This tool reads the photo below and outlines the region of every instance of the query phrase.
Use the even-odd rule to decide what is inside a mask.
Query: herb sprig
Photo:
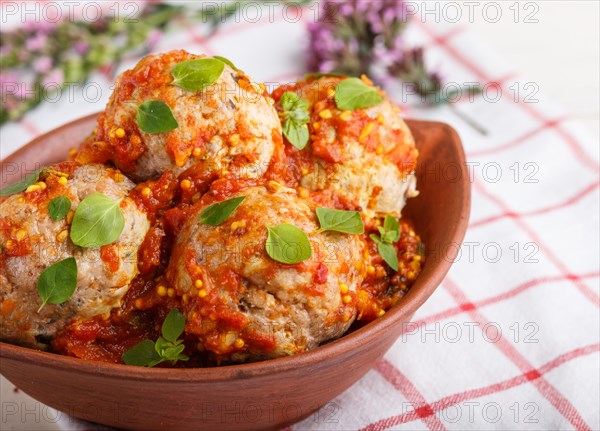
[[[153,100],[144,102],[137,107],[137,112],[136,121],[141,131],[151,134],[160,133],[170,131],[178,128],[178,123],[173,114],[169,106],[164,102],[160,100]]]
[[[130,349],[121,356],[126,365],[153,367],[163,362],[168,361],[174,364],[178,361],[186,361],[190,358],[183,353],[185,346],[180,338],[184,330],[186,321],[182,313],[177,308],[173,308],[169,313],[163,322],[161,329],[162,336],[158,338],[156,342],[149,340],[145,340]]]
[[[221,224],[230,217],[245,198],[244,196],[237,197],[218,202],[208,206],[201,213],[199,219],[201,223],[212,226],[217,226]]]
[[[348,78],[339,82],[336,87],[335,96],[335,101],[338,108],[342,110],[354,110],[368,107],[376,105],[382,102],[383,99],[381,95],[375,87],[369,86],[359,78]]]
[[[377,243],[379,253],[384,260],[393,270],[398,271],[398,259],[396,250],[392,244],[396,243],[400,238],[400,228],[398,220],[390,215],[386,215],[383,227],[378,226],[379,236],[371,233],[370,238]]]
[[[307,101],[299,97],[296,93],[287,91],[283,94],[280,101],[282,110],[281,116],[284,118],[283,127],[283,133],[290,143],[295,147],[301,150],[307,145],[309,138],[309,132],[307,124],[310,120]]]
[[[73,257],[69,257],[54,264],[45,269],[40,275],[37,282],[37,291],[43,302],[39,307],[38,312],[42,310],[47,303],[54,304],[61,304],[65,302],[72,296],[76,289],[77,285],[77,265],[76,261]]]
[[[113,200],[103,194],[95,193],[87,196],[78,206],[74,214],[70,232],[70,237],[74,244],[84,247],[98,247],[116,242],[124,229],[125,219],[120,207],[121,200]]]
[[[173,84],[178,86],[189,92],[198,92],[209,86],[213,85],[220,77],[224,69],[226,63],[222,59],[212,58],[201,58],[192,60],[184,61],[178,64],[172,69],[171,73],[174,79]]]
[[[302,262],[311,258],[312,254],[312,248],[307,235],[304,231],[293,225],[288,223],[284,223],[276,226],[267,226],[268,232],[266,247],[267,254],[275,261],[286,264],[294,264]]]
[[[224,57],[215,55],[212,58],[222,61],[224,63],[229,66],[236,71],[240,71],[241,70],[237,68],[232,61]]]
[[[0,197],[9,196],[14,194],[19,193],[25,190],[30,186],[36,183],[43,168],[41,168],[28,175],[24,178],[17,182],[5,187],[0,190]]]
[[[364,231],[364,225],[361,217],[359,211],[349,211],[319,207],[316,210],[316,214],[320,224],[320,231],[333,231],[351,234],[362,234]]]
[[[67,196],[61,195],[51,200],[49,204],[48,210],[50,218],[54,221],[62,220],[67,214],[70,211],[72,204],[70,200]]]

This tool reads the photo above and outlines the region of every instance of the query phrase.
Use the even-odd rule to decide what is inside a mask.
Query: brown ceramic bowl
[[[148,430],[158,429],[199,430],[227,429],[232,430],[261,429],[276,429],[303,419],[344,391],[364,375],[398,338],[406,324],[442,281],[455,257],[466,230],[470,206],[470,189],[463,151],[459,138],[450,126],[437,122],[409,121],[409,125],[415,136],[420,155],[417,172],[420,196],[409,201],[404,214],[412,219],[428,250],[433,250],[415,284],[404,298],[383,317],[339,339],[304,354],[256,363],[200,369],[152,369],[87,361],[0,343],[0,372],[18,387],[41,402],[79,418],[125,429]],[[75,147],[94,128],[95,116],[89,116],[63,126],[38,138],[3,161],[1,168],[3,186],[19,179],[24,170],[34,170],[36,163],[43,165],[63,160],[71,147]]]

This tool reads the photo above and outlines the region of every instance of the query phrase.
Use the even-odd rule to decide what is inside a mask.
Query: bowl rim
[[[335,355],[351,354],[355,347],[376,339],[379,335],[395,326],[401,321],[411,317],[441,283],[445,277],[458,253],[458,247],[452,247],[447,252],[444,259],[438,259],[436,268],[429,273],[427,278],[410,289],[404,297],[382,317],[363,326],[346,335],[309,351],[290,356],[256,362],[215,367],[193,368],[155,368],[139,367],[88,360],[42,351],[26,347],[0,342],[0,357],[63,370],[78,374],[94,374],[106,377],[119,378],[125,376],[130,380],[161,382],[180,382],[205,381],[216,382],[234,379],[241,380],[261,376],[271,375],[304,367],[309,371],[311,366]],[[446,123],[434,121],[406,119],[407,125],[418,123],[438,127],[451,134],[461,171],[462,204],[458,218],[449,224],[455,227],[450,241],[455,244],[461,244],[468,225],[471,203],[471,191],[463,147],[456,131]],[[52,136],[97,119],[98,112],[66,123],[35,138],[0,161],[1,164],[8,163],[29,151],[36,145]]]

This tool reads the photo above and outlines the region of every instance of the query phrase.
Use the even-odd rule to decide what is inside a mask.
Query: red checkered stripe
[[[577,348],[562,354],[538,368],[499,382],[474,389],[453,394],[442,398],[430,404],[415,405],[414,410],[380,420],[362,428],[362,431],[381,431],[397,425],[414,421],[434,414],[466,401],[494,394],[514,388],[538,379],[542,376],[564,364],[581,357],[600,352],[600,344],[597,343]],[[397,390],[403,392],[404,388],[400,385],[394,384],[402,382],[395,375],[400,372],[390,363],[384,359],[376,365],[376,370],[395,386]]]
[[[600,182],[594,181],[575,193],[574,195],[559,203],[535,210],[531,211],[515,212],[511,210],[470,223],[468,228],[474,228],[491,223],[504,218],[517,218],[541,215],[560,209],[569,207],[578,202],[593,192],[600,188]]]
[[[416,406],[413,411],[383,419],[373,423],[364,428],[370,430],[382,430],[398,424],[420,419],[431,429],[438,429],[438,423],[433,423],[428,419],[437,412],[470,398],[474,398],[499,392],[530,381],[538,391],[577,429],[586,430],[590,429],[574,406],[552,385],[544,378],[544,374],[556,367],[583,355],[597,353],[600,348],[597,344],[576,349],[557,358],[539,369],[535,369],[523,355],[505,338],[501,338],[495,345],[523,374],[512,379],[471,391],[454,394],[431,404],[419,401],[424,399],[422,394],[402,389],[403,384],[413,388],[413,384],[390,363],[385,360],[376,367],[377,371],[408,398]],[[513,219],[517,224],[540,248],[561,273],[559,277],[545,277],[531,280],[516,287],[507,292],[477,303],[471,303],[457,284],[447,278],[444,285],[458,306],[432,316],[417,324],[448,317],[465,311],[482,326],[490,322],[479,312],[479,307],[506,300],[542,283],[561,280],[571,281],[583,295],[595,305],[599,305],[598,296],[581,282],[585,278],[598,278],[599,272],[578,275],[570,272],[565,264],[541,241],[539,236],[524,222],[523,217],[542,214],[571,206],[582,198],[598,188],[597,180],[564,202],[534,211],[526,212],[514,211],[498,197],[488,192],[480,181],[475,181],[476,189],[494,202],[503,211],[499,215],[473,223],[474,227],[494,222],[507,217]],[[543,131],[553,130],[573,152],[581,164],[597,173],[598,165],[583,149],[576,140],[560,127],[562,119],[548,120],[534,108],[520,103],[520,107],[542,124],[513,141],[493,149],[472,153],[476,155],[489,154],[520,145],[539,133]],[[438,36],[426,25],[419,23],[424,32],[430,36],[434,43],[444,49],[446,53],[477,76],[483,82],[490,82],[489,77],[474,64],[449,44],[449,39],[459,32],[453,31],[445,36]],[[499,85],[503,85],[502,80],[498,80]]]

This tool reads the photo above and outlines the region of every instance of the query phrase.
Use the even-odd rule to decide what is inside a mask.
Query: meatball
[[[365,246],[360,236],[331,232],[319,232],[313,203],[297,196],[297,192],[272,181],[266,185],[248,188],[232,195],[246,198],[226,221],[216,227],[198,223],[198,216],[206,206],[206,197],[201,201],[179,235],[169,266],[167,279],[182,298],[187,319],[186,333],[198,336],[200,349],[212,352],[218,361],[232,361],[257,360],[291,355],[313,348],[326,341],[339,337],[345,333],[356,316],[356,290],[364,278],[366,271],[363,261]],[[312,246],[312,258],[296,264],[283,264],[272,259],[266,251],[267,227],[289,222],[306,233]]]
[[[415,172],[417,153],[412,133],[400,116],[400,108],[384,95],[382,102],[377,105],[352,111],[343,111],[337,108],[334,97],[336,85],[345,78],[326,76],[318,79],[310,78],[292,85],[285,85],[275,90],[273,96],[277,102],[286,91],[296,92],[300,97],[308,102],[310,118],[310,140],[305,149],[299,150],[288,144],[286,150],[291,165],[300,166],[292,186],[300,186],[313,191],[328,191],[352,203],[368,217],[387,215],[399,216],[407,198],[417,196]],[[371,85],[367,78],[362,80]]]
[[[137,274],[137,250],[149,228],[149,222],[146,216],[127,195],[134,184],[117,170],[98,165],[77,166],[74,162],[65,162],[45,169],[40,176],[40,182],[23,192],[5,198],[0,204],[0,243],[2,247],[0,255],[0,338],[15,343],[41,348],[45,348],[59,330],[75,316],[85,318],[106,313],[119,304],[131,281]],[[94,193],[101,193],[114,200],[121,199],[120,207],[125,219],[125,226],[119,239],[114,243],[100,247],[86,248],[75,246],[69,238],[69,226],[75,209],[86,196]],[[39,276],[49,266],[68,257],[74,257],[77,263],[77,289],[70,299],[59,305],[47,304],[38,312],[42,301],[36,287]],[[49,202],[60,195],[68,197],[72,205],[71,210],[63,220],[54,221],[49,214]]]
[[[117,79],[115,89],[103,113],[98,117],[98,126],[94,134],[86,140],[76,158],[80,163],[113,161],[117,167],[135,180],[144,180],[156,177],[168,169],[178,174],[194,164],[201,163],[204,175],[233,171],[239,178],[257,178],[263,175],[277,146],[282,147],[281,126],[272,101],[262,86],[251,83],[251,79],[242,72],[226,65],[219,79],[213,84],[198,92],[187,91],[173,83],[172,69],[183,61],[207,58],[203,55],[194,55],[181,50],[143,58],[133,69],[125,71]],[[137,106],[152,99],[167,103],[179,127],[170,131],[152,134],[142,131],[136,122]]]

